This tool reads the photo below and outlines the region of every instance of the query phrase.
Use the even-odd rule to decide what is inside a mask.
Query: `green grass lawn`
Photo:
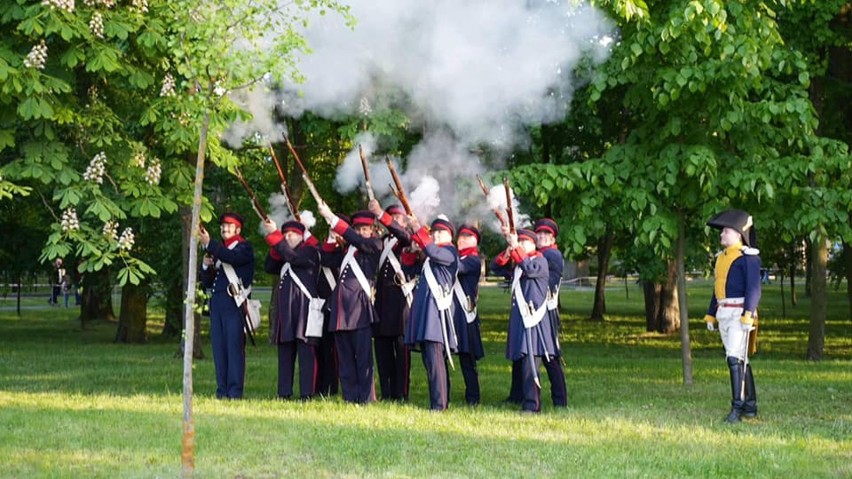
[[[608,318],[603,324],[585,321],[593,298],[591,291],[563,291],[563,339],[570,407],[558,411],[549,404],[549,384],[543,375],[543,413],[534,417],[519,415],[517,408],[500,404],[508,392],[510,364],[503,356],[509,295],[496,287],[483,290],[481,309],[487,357],[479,364],[484,402],[476,409],[464,405],[461,372],[453,371],[453,400],[449,412],[429,413],[424,371],[419,355],[412,356],[411,403],[354,406],[335,398],[304,403],[276,401],[276,353],[263,336],[257,348],[248,347],[246,401],[226,402],[214,400],[215,380],[204,324],[205,359],[195,363],[196,478],[357,477],[852,477],[852,324],[844,296],[832,291],[824,362],[805,362],[808,306],[806,297],[782,319],[778,285],[764,288],[760,352],[753,360],[760,410],[760,419],[730,426],[721,422],[729,408],[728,376],[718,335],[706,331],[701,319],[711,291],[707,282],[693,282],[689,294],[695,384],[683,387],[679,337],[645,333],[640,290],[631,284],[628,301],[623,288],[608,291]],[[100,322],[82,331],[74,310],[46,307],[25,309],[20,319],[11,310],[0,311],[0,477],[178,477],[180,472],[182,358],[175,357],[176,343],[159,338],[158,316],[151,321],[151,341],[145,345],[114,345],[115,324]]]

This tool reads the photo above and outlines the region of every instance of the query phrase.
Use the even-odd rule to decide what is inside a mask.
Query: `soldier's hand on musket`
[[[199,239],[202,245],[206,248],[210,241],[211,240],[209,232],[201,225],[199,225],[198,234]]]
[[[271,234],[277,230],[277,225],[275,221],[270,218],[265,219],[261,224],[264,231],[265,231],[265,235]]]
[[[510,247],[514,248],[518,246],[518,238],[516,233],[509,232],[508,234],[507,232],[506,238],[508,242]]]
[[[408,224],[410,228],[411,231],[416,232],[420,230],[422,226],[421,225],[418,220],[416,216],[412,215],[408,216]]]
[[[213,256],[209,254],[205,254],[203,257],[203,264],[205,267],[209,267],[213,266],[214,262]]]
[[[383,214],[383,210],[379,202],[375,199],[371,199],[368,203],[368,210],[372,213],[378,217],[382,215]]]

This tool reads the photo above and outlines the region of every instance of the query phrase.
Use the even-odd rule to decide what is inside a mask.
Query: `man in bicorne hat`
[[[731,410],[726,418],[726,422],[739,422],[741,417],[752,418],[757,415],[756,394],[751,365],[747,362],[749,335],[756,328],[757,309],[761,294],[760,270],[761,262],[756,245],[756,236],[752,217],[743,210],[729,210],[719,214],[708,221],[707,225],[721,230],[720,241],[725,249],[718,254],[715,265],[714,291],[705,320],[709,331],[714,331],[717,323],[724,347],[730,375],[732,397]]]
[[[202,284],[207,289],[212,288],[210,303],[210,333],[217,383],[216,398],[240,399],[243,395],[245,372],[245,317],[238,301],[239,295],[234,294],[237,289],[250,289],[254,273],[254,255],[252,247],[240,234],[244,221],[242,216],[232,212],[226,212],[219,218],[222,242],[211,239],[210,234],[202,226],[199,231],[199,239],[206,252],[201,273]]]

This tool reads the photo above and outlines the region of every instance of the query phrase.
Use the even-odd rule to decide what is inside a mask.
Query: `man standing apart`
[[[312,398],[317,391],[318,370],[317,365],[317,343],[320,336],[308,337],[308,323],[311,313],[311,301],[317,301],[317,278],[320,260],[317,248],[304,242],[305,226],[297,221],[286,221],[279,232],[274,221],[269,219],[261,224],[267,233],[265,239],[270,248],[265,265],[265,271],[280,276],[277,315],[271,332],[273,341],[278,347],[278,398],[283,399],[291,399],[293,392],[294,372],[297,355],[299,362],[299,374],[300,396],[303,401]]]
[[[212,288],[210,304],[210,332],[217,383],[216,398],[240,399],[243,395],[245,372],[245,317],[241,308],[250,291],[254,273],[254,255],[252,247],[240,234],[244,221],[241,215],[228,211],[219,218],[222,242],[212,240],[209,233],[201,226],[198,234],[206,253],[202,267],[202,283],[205,288]],[[245,290],[248,294],[240,294]]]
[[[719,214],[708,221],[707,225],[721,230],[720,241],[725,249],[717,255],[714,274],[714,292],[711,298],[709,310],[705,318],[708,330],[715,331],[714,323],[718,323],[718,328],[724,347],[730,375],[732,399],[730,412],[725,420],[730,423],[740,422],[741,417],[752,418],[757,416],[756,393],[751,367],[747,362],[750,332],[756,328],[757,309],[761,294],[760,272],[761,266],[759,252],[756,248],[756,238],[752,217],[743,210],[729,210]]]

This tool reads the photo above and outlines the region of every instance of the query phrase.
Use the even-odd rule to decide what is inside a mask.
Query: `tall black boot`
[[[743,405],[744,403],[742,394],[743,380],[743,362],[735,357],[727,357],[727,361],[730,374],[732,399],[731,404],[731,410],[725,420],[730,423],[739,422],[743,412]]]
[[[742,409],[742,416],[748,418],[753,418],[757,416],[756,391],[751,366],[750,364],[746,366],[745,373],[745,400]]]

